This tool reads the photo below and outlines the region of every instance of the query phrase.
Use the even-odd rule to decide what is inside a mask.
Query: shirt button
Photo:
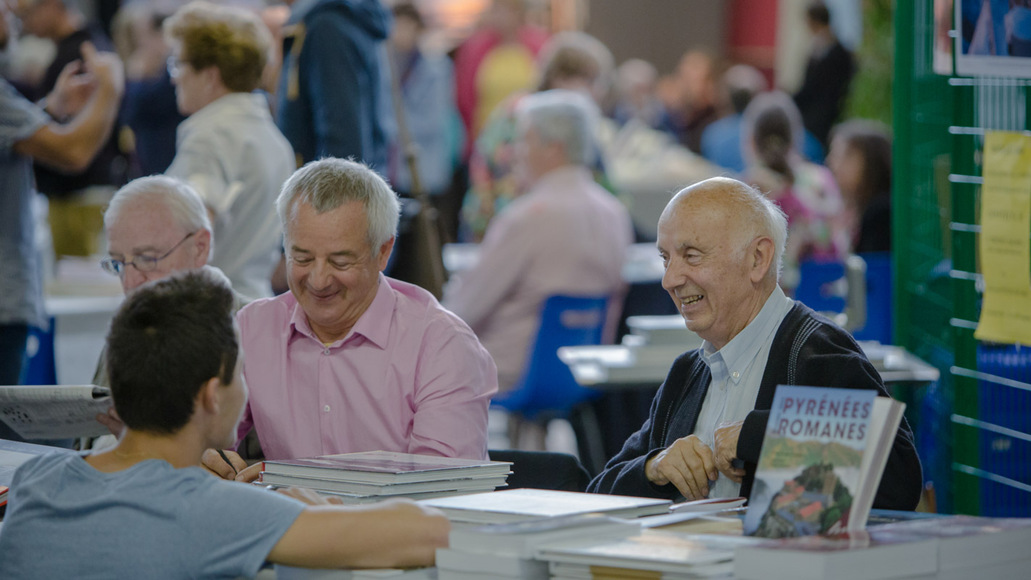
[[[741,374],[737,371],[735,371],[731,373],[732,378],[735,380],[739,379],[740,375]]]
[[[330,354],[330,350],[327,346],[326,348],[324,348],[323,353],[324,355],[328,355]]]
[[[328,404],[324,406],[324,411],[326,412],[330,412],[331,408],[330,409],[330,404],[329,406]]]

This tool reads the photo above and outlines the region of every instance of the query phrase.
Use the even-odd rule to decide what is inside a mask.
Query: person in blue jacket
[[[389,106],[389,79],[385,42],[391,28],[391,15],[379,0],[292,0],[290,16],[284,29],[283,60],[278,92],[277,123],[296,153],[298,165],[327,156],[360,160],[383,174],[387,168],[388,134],[393,121]]]

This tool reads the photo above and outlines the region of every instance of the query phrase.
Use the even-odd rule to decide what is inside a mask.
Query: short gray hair
[[[719,190],[717,198],[729,205],[734,205],[743,210],[736,214],[757,227],[756,231],[752,232],[752,240],[756,236],[769,236],[773,242],[775,250],[774,261],[774,268],[776,279],[780,278],[788,233],[788,222],[785,212],[758,189],[735,179],[724,177],[715,177],[703,181],[682,190],[677,196],[684,195],[684,199],[689,198],[694,192]]]
[[[557,89],[524,96],[517,106],[517,122],[521,131],[532,127],[543,142],[561,144],[570,163],[590,166],[595,160],[598,149],[595,136],[599,113],[595,104],[587,97],[575,91]]]
[[[307,203],[319,214],[331,211],[349,202],[360,201],[365,209],[370,247],[375,252],[392,237],[396,236],[400,207],[397,195],[379,174],[364,164],[350,160],[335,158],[324,158],[308,163],[294,173],[284,184],[276,203],[277,211],[285,232],[289,232],[288,226],[299,202]]]
[[[108,205],[103,217],[105,229],[109,229],[115,222],[126,205],[135,201],[152,200],[163,204],[170,212],[175,223],[187,232],[194,232],[205,229],[212,234],[209,253],[209,259],[214,251],[214,233],[206,206],[195,189],[185,182],[178,179],[162,175],[153,175],[138,178],[126,184],[115,193]]]

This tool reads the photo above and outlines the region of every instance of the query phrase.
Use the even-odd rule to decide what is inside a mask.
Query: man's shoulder
[[[859,365],[873,369],[872,365],[851,334],[824,316],[797,302],[782,323],[770,354],[770,361],[796,362],[800,370],[809,369],[825,370],[829,372],[849,372],[846,365]]]
[[[266,327],[278,327],[288,325],[297,301],[289,291],[281,295],[269,298],[260,298],[247,303],[240,308],[237,314],[237,318],[241,324],[261,324]]]
[[[416,285],[388,277],[384,277],[396,298],[395,312],[405,324],[411,324],[422,330],[424,339],[443,335],[456,334],[475,336],[469,327],[463,320],[446,308],[428,291]]]

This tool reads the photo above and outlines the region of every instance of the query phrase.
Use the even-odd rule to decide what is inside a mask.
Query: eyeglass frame
[[[139,273],[145,273],[155,271],[159,262],[167,258],[188,239],[201,231],[197,230],[188,234],[161,256],[153,257],[142,255],[134,255],[131,261],[118,260],[109,256],[101,260],[100,265],[104,271],[120,278],[124,277],[127,266],[132,265]],[[142,268],[140,264],[146,264]]]

